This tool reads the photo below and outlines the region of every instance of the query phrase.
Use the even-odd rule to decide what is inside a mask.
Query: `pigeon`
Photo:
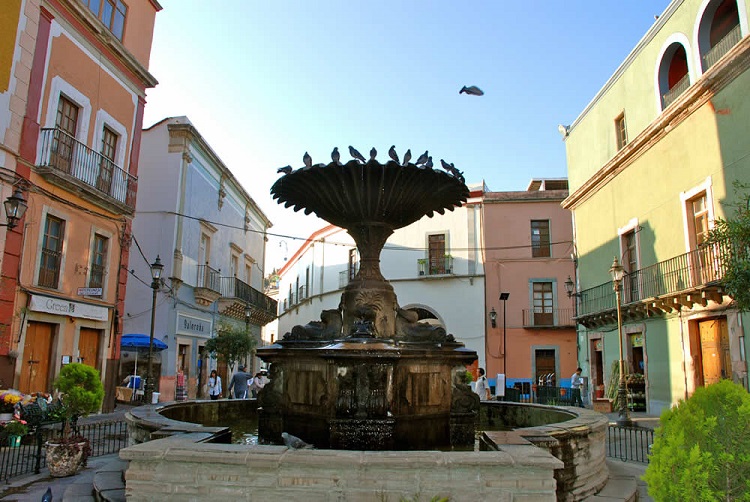
[[[282,167],[277,169],[277,173],[281,173],[288,174],[292,172],[293,170],[291,166],[289,165]]]
[[[48,487],[41,499],[41,502],[52,502],[53,498],[51,487]]]
[[[410,149],[408,149],[404,155],[403,164],[403,165],[407,165],[411,159],[412,155]]]
[[[283,431],[281,435],[286,446],[295,449],[310,449],[314,448],[314,446],[293,435],[289,434]]]
[[[308,152],[305,152],[304,156],[303,157],[303,161],[305,165],[305,167],[310,168],[312,167],[312,160]]]
[[[356,150],[353,146],[350,145],[349,148],[350,155],[355,159],[364,163],[366,162],[365,159],[360,152]]]
[[[429,156],[428,155],[428,151],[426,151],[416,160],[415,164],[418,165],[420,165],[425,164],[428,160]]]
[[[445,171],[450,173],[450,165],[442,159],[440,159],[441,165],[442,167]]]
[[[461,90],[460,89],[459,94],[465,93],[468,95],[480,96],[484,95],[484,92],[476,86],[463,86]]]
[[[377,150],[373,147],[370,151],[370,160],[375,160],[377,154]]]
[[[433,157],[429,156],[427,161],[424,165],[425,168],[433,169],[433,163],[432,158]]]
[[[332,150],[331,157],[332,161],[336,164],[340,164],[340,152],[338,151],[338,147],[334,147],[333,152]]]
[[[397,154],[395,149],[395,145],[392,145],[389,150],[388,154],[391,159],[398,164],[400,164],[399,158]]]

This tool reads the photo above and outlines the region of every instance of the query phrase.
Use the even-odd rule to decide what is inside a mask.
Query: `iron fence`
[[[609,424],[607,431],[606,445],[608,457],[615,458],[625,461],[631,461],[643,463],[649,463],[649,449],[654,441],[654,429],[639,427],[626,427]]]
[[[46,462],[44,445],[46,441],[60,437],[62,432],[62,423],[37,427],[28,434],[22,437],[20,445],[16,447],[10,446],[7,435],[0,435],[0,479],[7,481],[13,477],[32,473],[38,474],[42,468],[46,467]],[[87,438],[90,443],[92,457],[101,456],[116,453],[127,444],[127,422],[121,421],[105,421],[80,424],[74,427],[74,433]]]

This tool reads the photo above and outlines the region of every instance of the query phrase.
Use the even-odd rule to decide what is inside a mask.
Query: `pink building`
[[[533,179],[526,191],[484,192],[484,232],[487,322],[486,326],[485,353],[487,376],[493,379],[499,374],[506,374],[506,386],[510,387],[537,382],[548,375],[552,385],[567,387],[576,367],[583,364],[577,357],[574,298],[567,297],[565,283],[569,276],[574,278],[574,248],[571,211],[561,208],[561,203],[568,195],[568,179]]]

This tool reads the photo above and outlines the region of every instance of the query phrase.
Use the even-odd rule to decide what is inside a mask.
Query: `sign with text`
[[[108,308],[79,302],[72,302],[67,300],[37,295],[32,295],[29,304],[29,310],[59,315],[103,321],[108,320]]]
[[[102,296],[102,288],[78,288],[77,293],[80,296]]]
[[[176,333],[183,334],[188,334],[209,337],[211,336],[212,328],[212,321],[209,319],[204,319],[196,317],[188,316],[182,313],[178,313],[177,318],[177,326]]]

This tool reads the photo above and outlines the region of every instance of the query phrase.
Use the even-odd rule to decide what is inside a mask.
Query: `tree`
[[[750,311],[750,185],[736,180],[733,184],[738,202],[734,206],[734,216],[729,219],[716,218],[714,229],[710,232],[708,242],[723,247],[725,273],[722,281],[727,293],[734,301],[737,308],[741,311]]]
[[[224,322],[220,322],[216,329],[216,336],[208,340],[205,346],[206,350],[210,353],[212,358],[218,358],[229,365],[230,371],[234,371],[234,366],[236,362],[243,360],[252,352],[256,345],[256,341],[250,334],[248,330],[234,326]]]
[[[723,380],[718,383],[697,389],[689,399],[681,401],[674,407],[662,413],[660,420],[661,425],[656,431],[651,457],[643,479],[647,482],[649,495],[657,501],[695,501],[718,500],[729,501],[750,500],[750,396],[743,387],[728,380]]]

